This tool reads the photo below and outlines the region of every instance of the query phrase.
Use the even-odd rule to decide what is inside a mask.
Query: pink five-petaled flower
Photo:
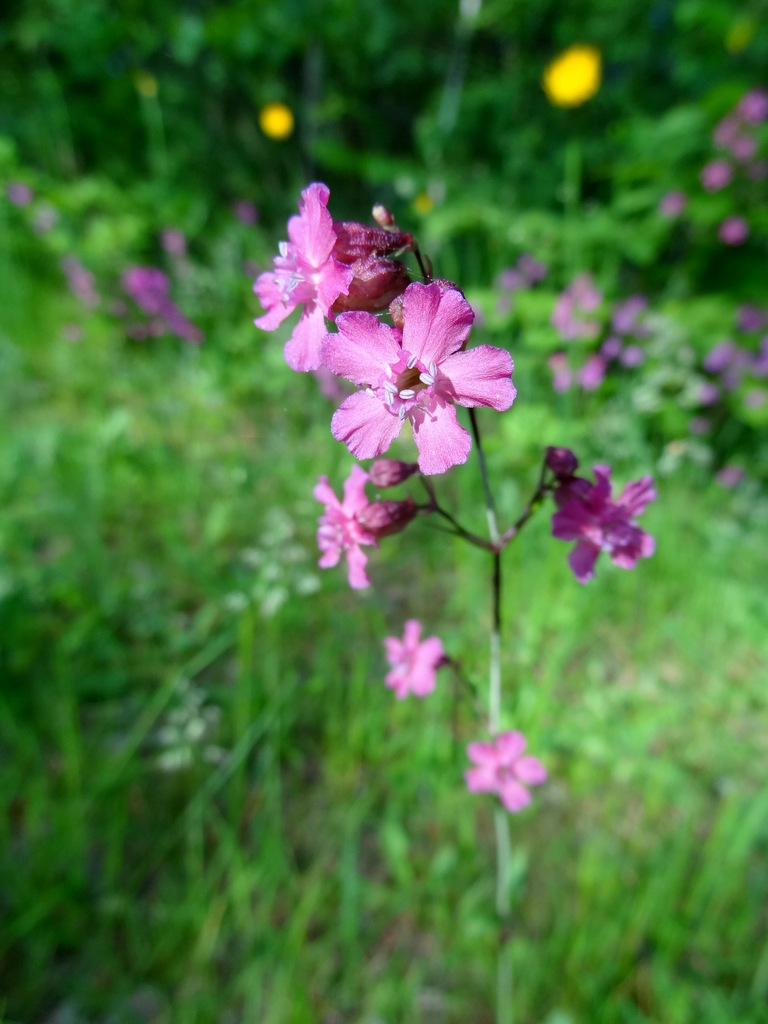
[[[576,476],[555,489],[554,497],[559,509],[552,517],[552,535],[558,539],[577,542],[569,555],[569,564],[579,583],[585,583],[594,576],[594,564],[601,550],[606,551],[616,566],[627,569],[634,568],[639,557],[650,557],[655,549],[655,539],[635,525],[635,519],[656,496],[651,476],[646,476],[627,485],[616,501],[611,500],[610,466],[594,466],[595,484]]]
[[[329,190],[323,183],[312,183],[302,194],[298,216],[291,217],[288,222],[289,242],[280,242],[280,254],[274,260],[274,269],[260,275],[254,285],[254,290],[267,312],[255,320],[256,326],[264,330],[273,330],[300,305],[304,306],[301,317],[284,349],[285,360],[293,370],[304,372],[318,369],[322,364],[320,346],[326,331],[325,319],[339,295],[346,295],[353,277],[353,269],[340,263],[331,255],[338,236],[333,229],[331,216],[327,209]]]
[[[418,620],[412,619],[405,622],[403,639],[388,637],[384,639],[387,661],[392,666],[385,678],[386,685],[394,690],[396,697],[401,700],[410,694],[423,698],[435,689],[435,677],[437,669],[446,663],[443,645],[440,639],[435,636],[420,641],[421,625]]]
[[[361,589],[371,585],[365,570],[367,558],[361,549],[361,545],[379,546],[373,534],[359,523],[357,518],[369,505],[364,489],[369,475],[360,467],[355,465],[344,485],[344,498],[341,502],[329,485],[327,477],[321,476],[313,492],[316,499],[325,505],[325,512],[320,516],[317,537],[318,545],[322,554],[318,564],[323,568],[329,568],[338,564],[342,551],[346,554],[349,584],[354,589]]]
[[[407,419],[411,424],[419,453],[418,464],[422,474],[438,474],[466,461],[471,447],[471,437],[457,421],[454,403],[469,407],[484,405],[500,411],[510,408],[516,393],[511,378],[513,363],[508,351],[485,345],[467,351],[463,350],[475,315],[460,290],[435,283],[427,285],[413,283],[406,289],[402,301],[402,330],[382,323],[373,315],[363,312],[348,312],[337,317],[338,334],[327,335],[322,346],[323,361],[334,373],[365,387],[345,400],[332,418],[331,431],[359,459],[373,458],[387,451]]]
[[[540,785],[547,780],[547,770],[536,757],[522,754],[526,746],[526,740],[523,734],[516,730],[499,734],[493,743],[470,743],[467,748],[468,756],[475,766],[464,772],[467,786],[470,792],[496,792],[507,810],[514,814],[530,804],[531,796],[526,786]]]

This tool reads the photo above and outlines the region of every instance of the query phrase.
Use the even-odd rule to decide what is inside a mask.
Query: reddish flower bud
[[[381,501],[371,503],[357,515],[357,523],[377,540],[402,531],[418,513],[417,507],[410,497],[402,501]]]
[[[572,451],[566,448],[558,448],[549,446],[546,450],[546,465],[551,470],[558,481],[563,482],[570,480],[573,476],[578,466],[578,459]]]
[[[355,222],[335,222],[332,226],[337,238],[331,255],[338,261],[345,264],[352,264],[363,258],[373,256],[387,256],[412,249],[414,243],[413,236],[407,232],[392,231]]]
[[[373,462],[369,470],[369,480],[375,486],[383,489],[395,486],[404,481],[419,471],[417,463],[409,463],[398,460],[382,458]]]
[[[332,308],[334,313],[358,310],[374,313],[385,309],[395,297],[400,296],[411,282],[406,267],[398,261],[380,258],[374,255],[358,259],[350,265],[354,275],[346,295],[339,295]]]

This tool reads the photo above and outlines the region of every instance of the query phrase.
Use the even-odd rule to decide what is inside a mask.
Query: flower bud
[[[375,204],[372,211],[372,216],[377,225],[384,229],[392,229],[395,225],[395,220],[393,215],[387,208],[380,204]]]
[[[381,458],[374,461],[369,470],[369,480],[375,486],[383,489],[396,486],[418,472],[418,463],[409,463],[392,459]]]
[[[405,232],[384,230],[384,228],[365,225],[355,222],[342,222],[334,221],[332,226],[337,238],[332,253],[335,259],[344,264],[352,264],[363,258],[373,256],[387,256],[412,249],[414,242],[412,235]]]
[[[566,448],[558,448],[549,446],[546,450],[546,465],[553,473],[556,479],[560,482],[566,482],[572,478],[578,466],[578,459],[572,451]]]
[[[417,507],[410,497],[402,501],[385,501],[373,502],[363,509],[356,517],[358,524],[375,538],[379,539],[402,531],[418,513]]]
[[[374,255],[366,256],[350,264],[354,274],[347,295],[339,295],[333,305],[332,310],[336,313],[358,310],[374,313],[386,309],[393,299],[402,294],[411,281],[406,268],[400,261],[379,258]]]

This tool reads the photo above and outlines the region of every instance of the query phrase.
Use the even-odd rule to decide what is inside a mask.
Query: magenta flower
[[[437,669],[446,663],[443,645],[440,639],[434,635],[420,642],[421,625],[418,620],[413,619],[406,621],[402,641],[392,636],[384,639],[387,661],[392,666],[385,678],[386,685],[394,690],[396,698],[401,700],[410,694],[423,698],[434,690],[436,682],[435,677]]]
[[[743,244],[746,240],[749,234],[749,226],[746,220],[739,216],[729,216],[721,224],[718,230],[718,237],[721,242],[730,246],[738,246]]]
[[[10,182],[6,187],[6,196],[11,204],[18,207],[24,207],[30,204],[34,198],[34,194],[32,190],[27,184],[20,182]]]
[[[184,233],[180,230],[176,228],[164,228],[160,234],[160,239],[161,245],[165,252],[173,256],[184,256],[186,253],[186,239]]]
[[[367,556],[361,551],[361,545],[379,546],[372,533],[359,524],[357,517],[370,506],[364,490],[369,475],[360,467],[355,465],[344,485],[344,499],[340,501],[330,486],[326,476],[321,476],[313,492],[316,499],[325,505],[325,512],[320,516],[317,540],[322,555],[318,563],[321,568],[333,568],[339,561],[343,551],[346,555],[348,570],[348,582],[353,589],[361,589],[371,585],[365,570]]]
[[[670,191],[662,196],[658,205],[658,212],[666,218],[670,219],[675,218],[681,214],[687,205],[688,200],[686,194],[681,191]]]
[[[552,517],[552,535],[558,539],[577,542],[569,555],[569,564],[579,582],[585,583],[594,576],[594,565],[600,551],[606,551],[616,566],[628,569],[634,568],[639,557],[651,557],[655,549],[655,540],[636,525],[635,519],[656,496],[650,475],[628,484],[616,501],[611,500],[610,467],[598,465],[594,467],[595,485],[579,477],[564,483],[554,491],[554,497],[559,509]]]
[[[710,162],[703,167],[700,173],[700,179],[703,186],[708,192],[716,192],[727,186],[731,182],[733,174],[732,167],[727,161],[718,159]]]
[[[331,255],[337,238],[327,206],[330,190],[322,183],[312,183],[302,194],[298,216],[291,217],[288,222],[289,242],[280,242],[280,254],[274,260],[274,269],[259,275],[253,289],[267,312],[255,320],[256,326],[266,331],[273,330],[299,306],[303,307],[300,319],[284,349],[285,361],[295,370],[303,372],[318,369],[322,364],[320,345],[326,333],[325,317],[331,315],[331,308],[340,294],[346,295],[353,277],[353,269],[340,263]]]
[[[345,400],[332,418],[331,431],[359,459],[373,458],[387,451],[407,420],[411,425],[419,453],[418,464],[422,474],[442,473],[454,465],[466,462],[471,446],[470,435],[458,424],[454,404],[470,407],[485,405],[500,411],[510,408],[516,393],[511,378],[513,363],[508,351],[485,345],[463,351],[475,315],[460,290],[435,283],[427,285],[412,283],[402,297],[402,329],[390,327],[367,312],[342,313],[337,320],[338,334],[327,334],[322,346],[322,359],[334,373],[365,387]]]
[[[469,792],[496,792],[506,809],[512,813],[519,812],[531,802],[531,796],[527,787],[543,784],[547,779],[547,770],[537,758],[523,754],[526,746],[526,737],[517,730],[499,734],[493,743],[469,743],[467,753],[474,766],[463,773]]]
[[[577,314],[594,312],[603,301],[603,294],[596,288],[590,274],[584,273],[577,276],[571,283],[558,297],[551,318],[551,323],[565,341],[580,338],[594,338],[600,333],[600,324],[597,320],[580,319]]]

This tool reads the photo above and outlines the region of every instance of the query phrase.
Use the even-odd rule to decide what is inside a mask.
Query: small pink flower
[[[730,216],[723,221],[718,230],[718,237],[721,242],[730,246],[739,246],[743,244],[749,235],[749,226],[746,220],[739,216]]]
[[[552,385],[554,391],[558,393],[565,393],[571,388],[572,382],[572,374],[569,368],[567,355],[563,352],[555,352],[548,358],[547,363],[553,374]]]
[[[757,142],[752,136],[739,136],[733,143],[731,147],[731,153],[736,160],[743,163],[752,159],[755,155],[757,151]]]
[[[511,378],[513,363],[508,351],[485,345],[467,351],[463,350],[475,315],[460,290],[434,283],[427,285],[412,283],[402,296],[402,330],[388,326],[367,312],[350,312],[337,316],[338,333],[327,335],[322,346],[322,358],[331,371],[365,388],[346,399],[332,417],[331,432],[359,459],[373,458],[387,451],[407,420],[411,424],[419,453],[418,464],[422,474],[443,473],[452,466],[466,462],[471,446],[470,435],[458,424],[454,404],[472,407],[483,405],[502,411],[510,408],[516,393]]]
[[[722,486],[728,488],[735,488],[740,484],[745,475],[744,470],[740,465],[732,464],[722,467],[716,474],[714,479]]]
[[[754,89],[744,95],[738,105],[738,112],[744,120],[752,124],[758,124],[768,120],[768,92],[761,89]]]
[[[576,375],[579,384],[584,391],[592,391],[597,390],[604,380],[606,372],[606,363],[603,357],[598,354],[592,354],[578,370]]]
[[[232,210],[236,219],[242,224],[246,226],[251,226],[257,223],[258,217],[258,209],[250,200],[239,200],[233,204]]]
[[[436,672],[446,661],[443,645],[440,639],[434,635],[420,642],[421,626],[418,620],[412,619],[405,622],[403,641],[391,636],[384,639],[387,661],[392,667],[385,679],[386,685],[394,690],[396,697],[401,700],[410,694],[423,698],[435,689],[436,682],[435,678]]]
[[[186,253],[186,240],[185,236],[181,230],[174,228],[166,228],[161,232],[160,237],[161,245],[165,252],[174,256],[184,256]]]
[[[708,192],[716,192],[727,186],[731,182],[733,174],[732,167],[727,161],[718,159],[710,162],[703,167],[700,173],[700,179],[703,186]]]
[[[626,486],[617,500],[611,499],[610,467],[597,465],[594,470],[595,484],[579,477],[564,483],[554,491],[554,495],[558,510],[552,517],[552,535],[558,539],[577,542],[569,555],[569,563],[578,581],[583,584],[594,576],[594,565],[600,551],[606,551],[616,566],[628,569],[634,568],[639,558],[651,556],[655,549],[655,540],[636,525],[635,519],[656,496],[651,476],[647,476]]]
[[[274,269],[259,275],[253,289],[267,312],[255,320],[256,326],[265,331],[273,330],[299,306],[303,307],[300,319],[284,349],[286,361],[295,370],[302,372],[318,369],[322,364],[320,345],[326,333],[325,317],[331,316],[331,308],[339,295],[346,295],[353,277],[352,269],[340,263],[331,255],[337,238],[327,206],[330,191],[323,183],[312,183],[302,194],[298,216],[291,217],[288,223],[289,242],[280,242],[280,255],[274,258]]]
[[[339,562],[342,552],[346,555],[348,567],[348,582],[353,589],[363,589],[371,584],[365,570],[367,558],[361,549],[361,545],[379,546],[373,534],[361,526],[357,518],[369,505],[364,489],[369,475],[360,467],[355,465],[344,485],[344,498],[341,503],[329,485],[327,476],[321,476],[314,490],[314,497],[325,506],[325,512],[320,516],[317,537],[318,545],[322,554],[318,563],[321,568],[331,568]]]
[[[594,338],[600,333],[600,323],[595,320],[581,319],[577,314],[593,312],[602,304],[603,295],[596,287],[590,275],[585,273],[577,276],[572,282],[558,297],[551,318],[551,323],[565,341],[580,338]]]
[[[523,754],[526,746],[526,740],[523,734],[517,731],[511,731],[498,735],[493,743],[469,743],[467,753],[474,766],[463,773],[469,792],[496,792],[506,809],[512,813],[519,812],[531,802],[531,796],[527,787],[543,784],[547,779],[547,770],[537,758]]]
[[[34,194],[32,190],[26,183],[18,182],[11,182],[6,187],[6,196],[11,204],[18,207],[24,207],[30,204],[34,198]]]
[[[670,219],[678,217],[686,207],[688,200],[686,194],[681,191],[671,191],[662,196],[658,205],[658,212],[666,218]]]

